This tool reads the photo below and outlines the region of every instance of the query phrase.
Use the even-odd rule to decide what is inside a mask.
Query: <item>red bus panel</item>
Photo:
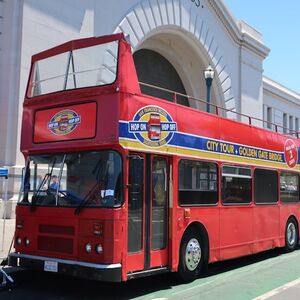
[[[93,138],[96,133],[96,102],[91,103],[82,104],[37,111],[35,115],[34,136],[34,142],[37,143],[51,142],[89,138]]]

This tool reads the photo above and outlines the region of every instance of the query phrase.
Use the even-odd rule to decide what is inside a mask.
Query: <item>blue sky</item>
[[[223,0],[235,18],[243,20],[262,34],[266,46],[271,49],[269,55],[264,61],[263,65],[264,71],[264,75],[299,93],[300,93],[300,0],[294,0],[276,1],[274,0]]]

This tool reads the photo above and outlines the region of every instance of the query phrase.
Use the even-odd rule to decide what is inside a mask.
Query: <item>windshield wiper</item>
[[[46,173],[43,178],[38,188],[38,189],[35,194],[38,195],[40,192],[42,188],[43,187],[44,187],[48,178],[51,177],[51,173]]]
[[[99,160],[95,166],[95,167],[92,172],[97,180],[97,182],[96,183],[84,198],[75,210],[74,213],[74,214],[79,215],[82,208],[86,206],[89,202],[95,196],[98,189],[99,189],[100,192],[101,184],[101,182],[105,182],[105,179],[107,176],[108,169],[107,162],[104,166],[104,161],[101,159],[99,159]]]
[[[81,210],[88,204],[90,200],[92,200],[100,186],[101,186],[101,183],[99,182],[97,182],[84,198],[81,202],[76,208],[74,212],[75,215],[79,215]]]
[[[24,195],[22,201],[22,202],[29,203],[28,197],[30,190],[30,171],[29,164],[27,161],[27,163],[24,176],[23,183],[23,187]]]
[[[42,187],[44,187],[47,180],[51,179],[52,174],[54,167],[54,166],[56,162],[56,158],[55,158],[51,167],[51,169],[50,173],[46,173],[43,178],[42,181],[39,186],[38,189],[34,195],[35,196],[39,196],[39,194],[41,191]],[[37,199],[38,198],[34,197],[32,199],[32,205],[35,205],[35,203]]]

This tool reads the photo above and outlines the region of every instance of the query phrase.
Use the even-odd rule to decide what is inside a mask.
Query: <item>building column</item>
[[[22,34],[22,22],[23,0],[0,0],[0,80],[0,162],[0,166],[7,166],[9,169],[9,178],[8,189],[10,197],[15,189],[14,184],[14,167],[16,163],[17,147],[17,140],[18,124],[21,120],[18,119],[19,111],[19,94],[20,78],[21,56]],[[2,198],[2,187],[0,184],[0,198]]]

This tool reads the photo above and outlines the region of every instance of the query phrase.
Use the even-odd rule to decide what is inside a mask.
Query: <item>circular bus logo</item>
[[[75,111],[71,110],[63,110],[54,115],[48,124],[48,129],[53,133],[57,135],[65,135],[73,131],[81,121],[81,118]]]
[[[165,145],[169,143],[173,137],[174,133],[177,131],[177,124],[173,120],[171,116],[168,112],[161,108],[157,106],[147,106],[140,109],[135,115],[133,119],[129,124],[129,132],[133,133],[136,138],[142,143],[147,146],[152,147],[160,147]]]
[[[285,141],[284,151],[285,159],[287,164],[290,168],[294,168],[297,164],[298,160],[298,150],[296,145],[294,141],[290,139],[289,139]]]

